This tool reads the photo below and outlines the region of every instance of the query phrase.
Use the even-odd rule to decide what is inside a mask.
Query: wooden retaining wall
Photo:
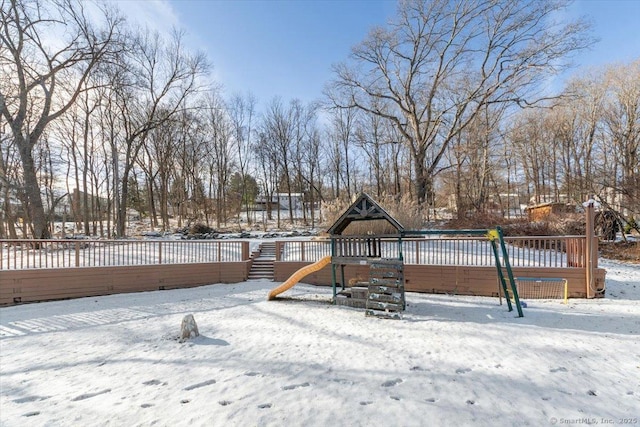
[[[462,295],[491,296],[497,296],[498,288],[497,272],[495,267],[457,266],[438,266],[405,264],[404,268],[405,286],[405,291],[428,293],[450,293]],[[586,285],[586,273],[584,268],[536,268],[518,267],[513,269],[514,277],[565,278],[568,282],[568,292],[570,298],[583,298],[592,297],[593,292],[588,292]],[[275,282],[283,282],[298,269],[311,262],[281,262],[274,263]],[[307,276],[303,279],[304,283],[331,286],[332,280],[331,265]],[[345,279],[348,287],[348,281],[353,278],[367,278],[369,274],[369,267],[365,265],[345,265]],[[595,268],[595,287],[600,289],[604,287],[605,269]],[[341,275],[339,267],[337,273],[337,281],[341,282]]]
[[[8,305],[19,303],[124,293],[192,287],[215,283],[235,283],[247,280],[251,261],[240,261],[238,262],[179,264],[103,267],[15,270],[1,270],[0,275],[0,305]]]

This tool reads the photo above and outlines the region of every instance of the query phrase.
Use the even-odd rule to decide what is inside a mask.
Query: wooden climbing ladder
[[[370,261],[370,273],[368,289],[368,295],[366,303],[366,315],[386,318],[397,319],[401,319],[401,312],[406,308],[404,284],[404,265],[402,259],[380,259]]]

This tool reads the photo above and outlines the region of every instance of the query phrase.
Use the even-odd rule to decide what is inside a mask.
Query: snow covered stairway
[[[386,318],[401,319],[401,313],[405,308],[405,298],[403,268],[403,261],[396,259],[383,259],[370,262],[370,274],[368,290],[368,296],[366,302],[366,315]]]
[[[251,279],[265,279],[274,280],[274,264],[276,252],[275,242],[265,242],[261,243],[258,255],[253,260],[251,269],[248,278]]]
[[[262,257],[271,258],[275,261],[276,255],[276,245],[275,241],[271,241],[269,242],[265,242],[261,243],[260,248],[260,256]]]

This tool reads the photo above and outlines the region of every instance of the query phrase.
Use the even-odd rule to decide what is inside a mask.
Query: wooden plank
[[[345,306],[356,308],[365,308],[366,306],[366,300],[361,299],[357,299],[342,297],[336,297],[336,305]]]
[[[399,259],[395,258],[382,258],[374,260],[376,261],[374,262],[378,264],[395,265],[402,265],[403,261]]]
[[[369,293],[392,293],[401,291],[403,288],[401,284],[397,286],[377,285],[371,285],[369,288]]]
[[[403,304],[387,302],[374,301],[368,298],[366,305],[367,309],[381,310],[396,311],[403,311]]]
[[[402,279],[403,278],[378,278],[372,277],[374,278],[370,278],[370,283],[372,284],[384,286],[396,286],[396,287],[404,283]]]
[[[353,287],[355,288],[351,288],[351,296],[352,298],[361,299],[366,299],[368,296],[369,290],[368,288],[358,287]]]
[[[398,320],[402,318],[401,314],[398,312],[391,312],[375,310],[367,309],[365,312],[366,316],[372,316],[382,318],[386,318],[391,319]]]
[[[382,272],[384,271],[371,271],[370,274],[370,278],[377,278],[382,279],[389,278],[398,279],[402,277],[402,274],[398,274],[397,272],[388,271]]]
[[[368,301],[382,302],[393,303],[403,303],[404,299],[402,293],[398,292],[394,293],[387,294],[383,293],[369,293]]]
[[[385,270],[402,271],[403,267],[403,264],[381,264],[376,262],[372,262],[369,267],[373,270]]]
[[[197,286],[227,281],[240,282],[247,278],[248,262],[234,262],[231,263],[182,264],[154,266],[100,267],[83,268],[43,269],[3,271],[0,280],[0,304],[6,305],[13,304],[15,300],[19,302],[51,300],[154,290]]]

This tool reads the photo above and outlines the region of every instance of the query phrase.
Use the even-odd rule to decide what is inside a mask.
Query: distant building
[[[564,203],[558,202],[543,203],[527,207],[527,213],[529,221],[542,221],[546,219],[552,215],[556,215],[572,213],[576,213],[576,206],[571,204]]]
[[[255,203],[255,210],[267,210],[268,203],[271,209],[278,209],[278,205],[281,210],[289,210],[289,194],[285,193],[276,193],[271,196],[270,200],[267,200],[267,197],[261,196],[257,197]],[[291,193],[291,208],[294,210],[301,210],[303,207],[303,193]]]
[[[71,220],[81,221],[84,211],[85,193],[76,188],[68,197],[60,201],[56,207],[56,215],[69,214]],[[109,205],[109,200],[104,197],[94,196],[93,194],[87,193],[86,198],[90,219],[102,219],[107,217],[107,209]]]

